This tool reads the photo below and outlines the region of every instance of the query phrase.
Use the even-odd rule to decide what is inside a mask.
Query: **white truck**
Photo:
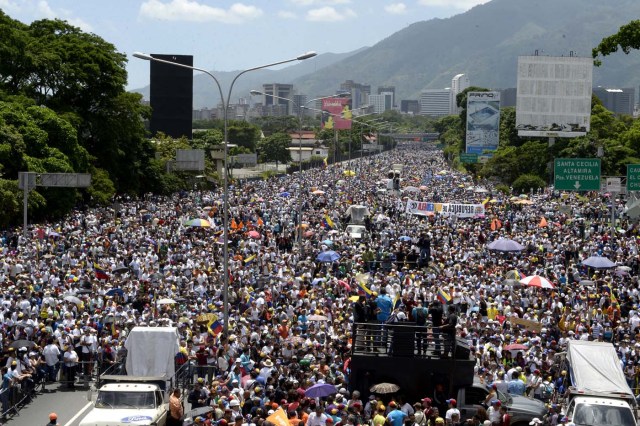
[[[125,343],[127,354],[124,374],[107,374],[100,377],[100,385],[93,408],[80,422],[80,426],[127,426],[132,425],[165,426],[168,414],[168,392],[176,386],[175,373],[175,356],[179,350],[179,337],[176,327],[135,327],[130,332]]]
[[[599,425],[624,426],[637,426],[636,412],[637,406],[635,398],[632,391],[628,385],[621,366],[621,362],[612,343],[574,340],[570,340],[567,347],[566,360],[570,382],[565,402],[563,406],[565,414],[574,425],[592,426]]]

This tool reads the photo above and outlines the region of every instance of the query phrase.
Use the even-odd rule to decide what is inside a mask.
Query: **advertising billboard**
[[[322,129],[335,129],[337,130],[351,129],[352,112],[351,107],[351,98],[340,98],[336,97],[334,98],[327,98],[322,100]]]
[[[500,114],[500,92],[468,92],[467,97],[467,115],[466,138],[466,154],[481,154],[487,151],[494,151],[498,148],[499,140]]]
[[[593,59],[578,57],[522,56],[518,58],[517,85],[516,126],[519,136],[548,137],[574,137],[586,135],[590,128],[590,122],[592,87]]]

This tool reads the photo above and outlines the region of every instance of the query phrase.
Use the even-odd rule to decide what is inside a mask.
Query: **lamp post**
[[[229,337],[229,278],[229,269],[228,224],[229,220],[228,165],[228,108],[233,87],[238,78],[242,75],[248,72],[270,67],[291,62],[305,60],[316,56],[317,52],[311,51],[294,58],[253,67],[242,71],[235,75],[228,89],[227,97],[225,98],[220,84],[217,78],[210,72],[204,69],[179,63],[156,58],[148,54],[137,52],[133,54],[134,57],[145,60],[158,62],[202,72],[212,78],[218,89],[221,100],[223,111],[224,141],[224,153],[223,160],[224,164],[223,185],[223,240],[223,299],[224,321],[223,328],[225,337]]]

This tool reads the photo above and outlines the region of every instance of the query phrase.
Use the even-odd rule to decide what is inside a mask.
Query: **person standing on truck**
[[[180,398],[181,394],[180,388],[175,388],[172,392],[169,398],[169,412],[167,416],[167,426],[181,426],[183,422],[182,418],[184,414],[184,409]]]
[[[421,328],[416,329],[415,337],[417,350],[418,350],[418,355],[422,355],[423,351],[426,352],[427,348],[427,340],[425,335],[427,330],[425,326],[427,321],[427,317],[429,312],[422,304],[421,302],[418,302],[417,306],[412,309],[411,314],[412,318],[414,318],[417,326]]]
[[[439,328],[443,325],[443,320],[444,312],[442,308],[442,304],[437,300],[433,300],[430,305],[428,311],[431,318],[432,331],[433,335],[433,339],[435,343],[435,354],[440,356],[440,332]]]
[[[453,356],[456,354],[452,354],[453,350],[456,333],[456,328],[458,321],[456,310],[453,306],[452,301],[448,301],[448,314],[446,319],[444,323],[440,328],[443,333],[445,341],[445,347],[444,351],[443,358],[447,358],[450,354]]]

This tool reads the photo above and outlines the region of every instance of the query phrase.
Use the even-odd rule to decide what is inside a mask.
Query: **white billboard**
[[[497,150],[499,142],[500,112],[500,92],[468,92],[467,97],[467,115],[466,138],[466,153],[482,154],[486,151],[493,151]]]
[[[580,57],[520,56],[518,60],[517,85],[516,126],[519,136],[548,137],[575,137],[585,135],[590,129],[593,59]]]

